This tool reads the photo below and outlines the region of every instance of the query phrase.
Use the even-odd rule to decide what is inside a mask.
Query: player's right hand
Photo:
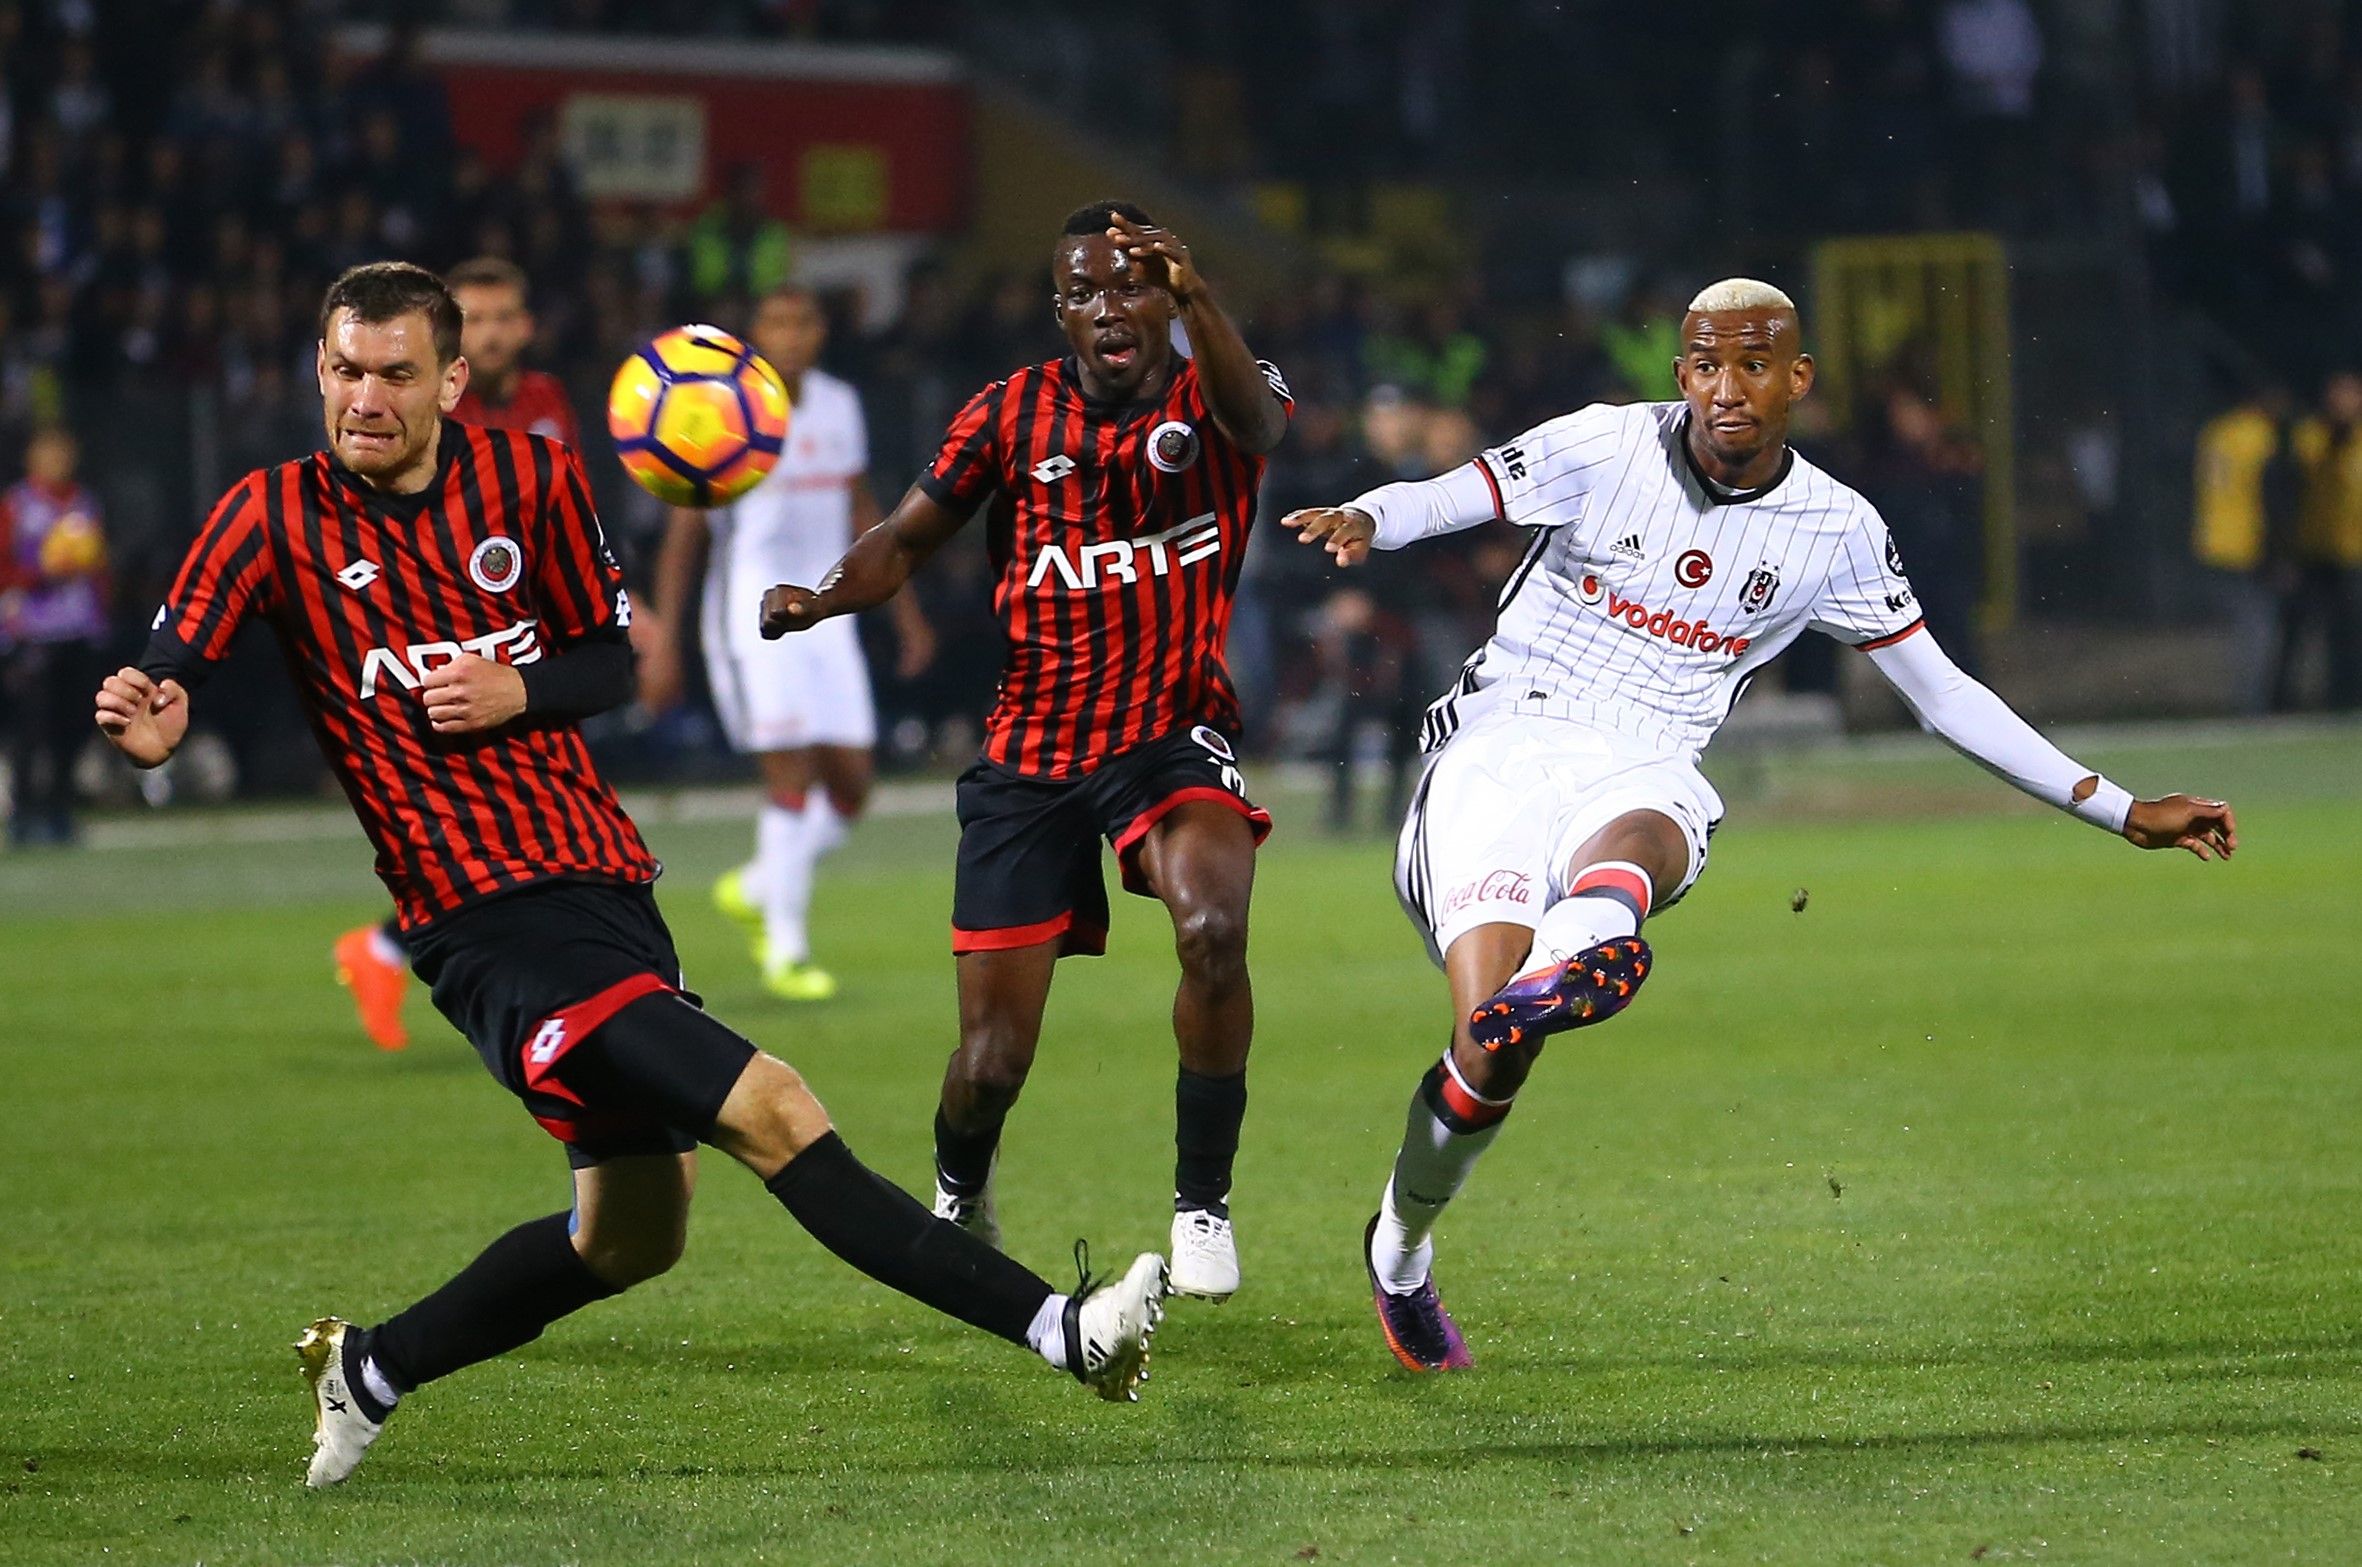
[[[139,669],[126,666],[104,679],[95,699],[95,722],[107,739],[134,764],[147,769],[168,760],[185,736],[190,715],[186,692],[179,682],[166,678],[160,685]]]
[[[798,586],[782,584],[768,590],[762,599],[760,631],[764,639],[774,640],[788,633],[808,629],[824,618],[820,610],[819,595],[813,590]]]
[[[2202,860],[2229,859],[2235,851],[2237,841],[2235,817],[2228,803],[2176,793],[2154,800],[2135,800],[2122,831],[2127,840],[2144,849],[2184,849]]]
[[[1300,543],[1322,544],[1340,565],[1351,566],[1365,561],[1372,546],[1376,523],[1369,514],[1352,507],[1316,507],[1296,510],[1281,518],[1281,527],[1297,529]]]

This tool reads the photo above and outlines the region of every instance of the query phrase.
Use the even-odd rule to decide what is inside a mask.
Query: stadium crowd
[[[1988,226],[2014,235],[2051,235],[2120,190],[2164,296],[2196,326],[2240,408],[2272,408],[2274,524],[2198,540],[2202,560],[2249,583],[2259,625],[2278,616],[2289,645],[2318,625],[2333,649],[2325,700],[2353,706],[2362,553],[2362,442],[2347,382],[2362,293],[2362,5],[2145,0],[2130,102],[2110,106],[2069,88],[2075,41],[2033,0],[1840,0],[1724,11],[1707,80],[1738,86],[1743,107],[1685,114],[1700,72],[1643,8],[1422,0],[1213,3],[1144,13],[1111,34],[1039,1],[986,8],[790,0],[650,7],[593,0],[449,0],[396,21],[596,29],[669,23],[731,33],[947,45],[1096,127],[1144,139],[1197,178],[1300,181],[1312,230],[1351,226],[1382,181],[1452,182],[1515,163],[1521,187],[1584,174],[1591,147],[1613,143],[1648,200],[1613,286],[1570,286],[1558,264],[1585,247],[1549,213],[1475,223],[1478,266],[1379,278],[1326,269],[1294,290],[1239,303],[1256,351],[1282,365],[1298,395],[1296,428],[1272,467],[1268,514],[1463,460],[1481,442],[1595,398],[1667,397],[1686,236]],[[319,292],[342,266],[394,254],[445,267],[477,253],[512,256],[532,277],[540,357],[595,411],[609,369],[644,336],[683,318],[741,319],[750,292],[793,266],[795,238],[736,186],[702,214],[586,202],[548,125],[504,168],[456,141],[444,92],[402,24],[384,55],[356,59],[329,46],[327,28],[371,10],[248,0],[127,7],[0,2],[0,477],[30,476],[0,509],[0,615],[22,832],[61,812],[55,693],[131,641],[196,521],[191,498],[317,443],[310,360]],[[1477,635],[1511,542],[1485,534],[1340,587],[1309,554],[1265,547],[1251,557],[1234,659],[1264,747],[1342,755],[1366,718],[1398,757],[1419,700]],[[1039,280],[921,262],[893,323],[864,333],[845,299],[828,362],[862,388],[889,500],[968,390],[1052,349]],[[1825,459],[1887,508],[1950,644],[1972,653],[1980,457],[1906,378]],[[944,654],[916,681],[881,680],[881,705],[906,759],[965,744],[996,663],[978,546],[923,579]],[[643,534],[659,519],[609,462],[592,462],[609,513]],[[104,530],[104,544],[49,552],[23,518],[72,514]],[[234,744],[267,781],[269,722]],[[2257,700],[2304,701],[2294,677],[2256,683]],[[1555,78],[1566,60],[1584,61],[1581,94]]]

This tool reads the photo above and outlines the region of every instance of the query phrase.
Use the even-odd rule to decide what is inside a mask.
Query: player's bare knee
[[[1218,990],[1229,990],[1244,982],[1246,974],[1247,923],[1244,911],[1221,904],[1191,904],[1175,913],[1176,951],[1185,974],[1201,985]]]
[[[767,1176],[830,1131],[828,1114],[793,1067],[768,1054],[756,1053],[733,1088],[717,1120],[711,1141],[725,1152]]]
[[[1018,1097],[1029,1073],[1033,1044],[1012,1027],[995,1020],[976,1024],[964,1031],[954,1065],[955,1073],[978,1107],[1005,1111]]]

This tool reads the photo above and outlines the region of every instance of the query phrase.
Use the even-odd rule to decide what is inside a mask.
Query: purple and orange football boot
[[[1370,1249],[1380,1218],[1374,1214],[1364,1233],[1363,1256],[1375,1308],[1387,1345],[1399,1362],[1412,1371],[1429,1372],[1473,1369],[1474,1360],[1461,1334],[1441,1300],[1430,1273],[1410,1295],[1395,1295],[1382,1284],[1372,1263]]]
[[[1561,964],[1544,967],[1512,980],[1470,1015],[1470,1037],[1487,1051],[1606,1021],[1629,1004],[1654,964],[1649,945],[1636,935],[1595,945]]]

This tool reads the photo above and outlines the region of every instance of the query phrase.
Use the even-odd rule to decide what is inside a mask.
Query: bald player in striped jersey
[[[1413,1095],[1404,1143],[1363,1243],[1374,1303],[1389,1349],[1412,1370],[1465,1370],[1473,1361],[1433,1282],[1431,1230],[1501,1126],[1547,1037],[1611,1018],[1633,999],[1654,964],[1640,924],[1686,892],[1702,870],[1723,806],[1695,763],[1755,671],[1809,627],[1863,650],[1929,729],[2016,787],[2146,849],[2182,847],[2203,860],[2232,854],[2236,827],[2228,805],[2178,794],[2143,801],[2067,757],[1955,665],[1927,632],[1895,545],[1875,509],[1787,446],[1788,412],[1815,379],[1793,302],[1766,283],[1731,278],[1698,294],[1684,319],[1676,403],[1583,409],[1548,422],[1433,480],[1385,485],[1339,507],[1297,511],[1284,521],[1343,563],[1500,518],[1534,531],[1500,602],[1497,630],[1429,712],[1424,739],[1431,758],[1397,846],[1397,894],[1451,984],[1453,1041]]]

